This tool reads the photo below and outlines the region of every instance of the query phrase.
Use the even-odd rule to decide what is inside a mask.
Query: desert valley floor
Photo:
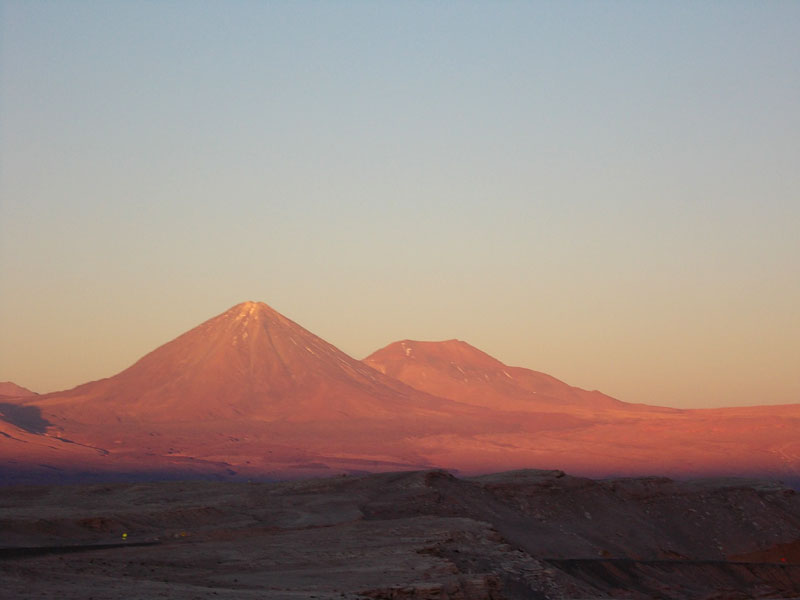
[[[438,599],[489,600],[621,598],[638,599],[731,599],[800,597],[800,494],[775,483],[739,480],[672,481],[662,477],[595,481],[554,471],[527,470],[461,479],[442,471],[403,472],[277,483],[185,482],[0,487],[0,597],[70,600],[193,599]]]

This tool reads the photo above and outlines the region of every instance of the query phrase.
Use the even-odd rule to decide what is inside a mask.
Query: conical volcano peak
[[[112,418],[149,422],[187,422],[247,418],[270,421],[279,419],[312,420],[325,414],[337,419],[393,414],[403,411],[404,402],[414,394],[398,381],[386,378],[263,303],[248,301],[236,305],[152,351],[126,370],[101,382],[86,384],[65,394],[52,394],[43,400],[52,404],[67,404],[67,410],[74,418],[88,422],[105,422]]]
[[[261,315],[281,315],[279,313],[264,302],[252,301],[245,301],[234,306],[224,313],[225,314],[240,319],[250,317],[258,318]]]
[[[219,325],[241,331],[255,328],[292,327],[299,327],[298,325],[265,303],[254,301],[245,301],[232,307],[217,317],[208,321],[209,324],[217,321]]]
[[[237,310],[241,312],[247,312],[251,313],[260,309],[264,309],[273,310],[267,304],[263,302],[247,300],[236,305],[232,308]]]
[[[194,336],[203,341],[203,358],[207,358],[211,344],[227,354],[234,352],[240,359],[252,364],[270,362],[287,363],[314,358],[315,354],[309,352],[309,347],[327,353],[329,344],[318,338],[293,321],[263,302],[247,301],[238,304],[183,335]],[[302,350],[301,355],[296,355],[298,350]]]

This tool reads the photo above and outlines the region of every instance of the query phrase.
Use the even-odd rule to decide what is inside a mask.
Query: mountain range
[[[599,392],[574,387],[546,374],[505,364],[463,341],[425,342],[407,340],[390,344],[359,362],[265,304],[245,301],[156,349],[119,374],[59,392],[38,395],[10,383],[0,384],[0,474],[5,482],[23,482],[196,477],[203,478],[281,479],[324,475],[439,468],[470,475],[519,468],[563,469],[576,474],[598,476],[654,474],[671,476],[738,475],[800,480],[800,404],[685,410],[622,402]]]

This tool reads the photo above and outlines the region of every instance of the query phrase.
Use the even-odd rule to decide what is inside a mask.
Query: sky
[[[462,339],[511,365],[541,370],[578,387],[600,390],[621,400],[686,408],[800,402],[800,2],[279,2],[0,1],[0,377],[43,393],[114,375],[160,345],[245,299],[262,301],[358,359],[398,339]]]

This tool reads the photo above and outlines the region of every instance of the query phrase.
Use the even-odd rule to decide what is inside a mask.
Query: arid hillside
[[[36,393],[13,382],[5,381],[7,382],[0,382],[0,397],[13,397],[34,396]]]
[[[746,476],[800,481],[800,404],[705,410],[682,410],[621,402],[598,391],[584,391],[538,371],[508,366],[464,342],[397,342],[359,362],[263,303],[245,301],[149,353],[127,369],[111,377],[60,392],[3,397],[0,406],[0,473],[5,483],[196,478],[273,480],[342,474],[440,468],[467,475],[528,468],[559,469],[588,476],[655,475],[679,477]]]

